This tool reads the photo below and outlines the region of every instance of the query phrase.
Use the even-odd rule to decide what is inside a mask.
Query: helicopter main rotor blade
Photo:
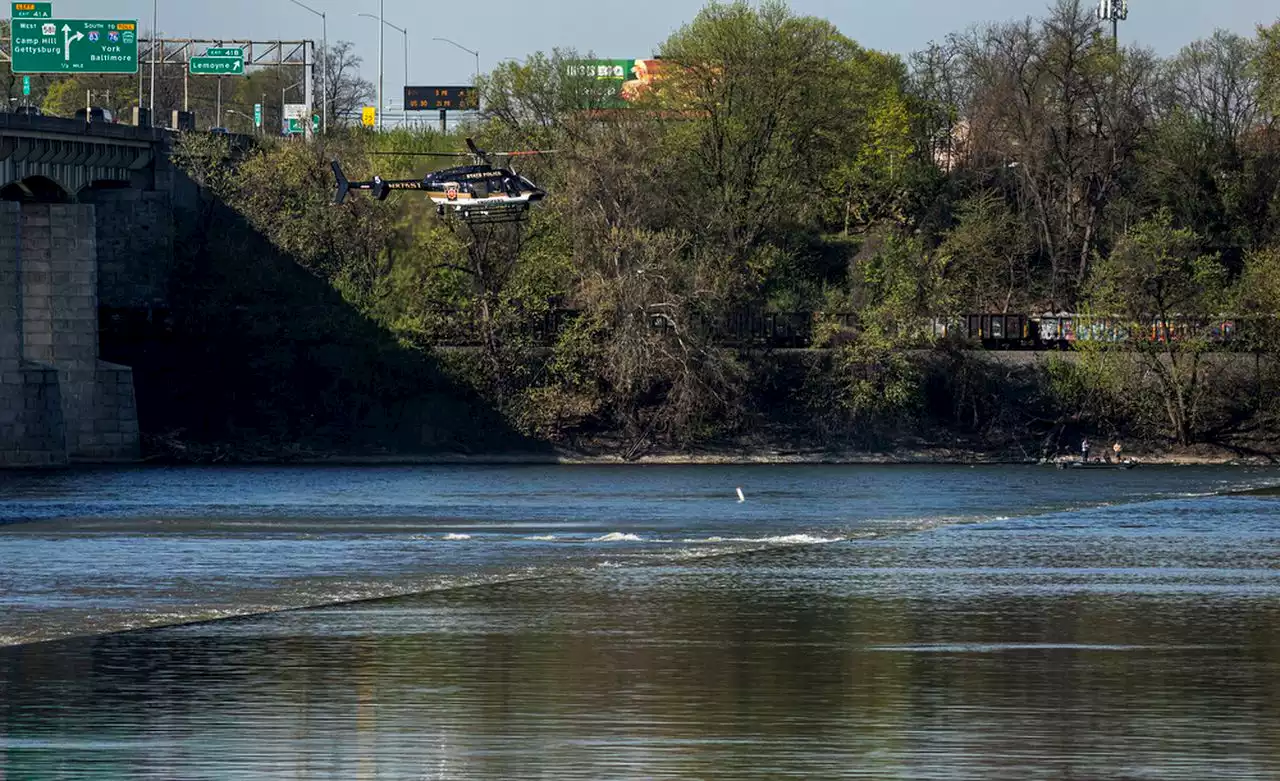
[[[403,152],[391,151],[377,151],[369,153],[373,155],[390,156],[418,156],[441,157],[471,157],[471,154],[458,152],[415,152],[407,151]]]
[[[513,157],[534,156],[548,154],[554,154],[559,152],[559,150],[523,150],[525,151],[503,152],[492,152],[487,154],[497,157]]]

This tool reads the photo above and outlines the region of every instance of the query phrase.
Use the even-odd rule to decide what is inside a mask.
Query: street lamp
[[[381,20],[384,25],[402,33],[404,40],[404,65],[405,71],[404,84],[408,87],[409,61],[409,57],[408,36],[407,29],[400,27],[384,19]],[[358,16],[374,19],[379,18],[367,13],[359,13]]]
[[[252,128],[253,128],[256,136],[257,130],[257,123],[254,117],[234,109],[226,109],[223,113],[239,116],[247,120]]]
[[[327,43],[327,19],[325,13],[314,9],[296,0],[289,0],[294,4],[320,17],[322,21],[322,59],[321,63],[322,73],[322,130],[327,134],[327,122],[329,97],[328,84],[328,63],[329,55]]]
[[[447,38],[439,37],[435,37],[431,40],[448,43],[458,48],[471,54],[475,57],[476,85],[478,85],[480,74],[480,56],[479,52],[468,48],[458,43]]]
[[[378,70],[377,101],[378,106],[376,115],[377,131],[381,131],[383,127],[383,89],[384,55],[385,17],[385,0],[379,0],[379,5]]]
[[[1118,22],[1128,18],[1128,0],[1100,0],[1097,15],[1100,21],[1110,21],[1112,25],[1113,39],[1118,44]]]

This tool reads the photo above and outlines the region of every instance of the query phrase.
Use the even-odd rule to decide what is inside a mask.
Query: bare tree
[[[321,96],[321,106],[327,108],[330,121],[341,125],[359,122],[359,109],[370,102],[374,95],[374,84],[360,77],[361,58],[354,54],[354,44],[349,41],[337,41],[321,52],[322,67],[313,68],[313,86],[316,95]],[[327,93],[325,81],[322,77],[327,72]]]
[[[1210,38],[1197,41],[1187,46],[1164,67],[1165,87],[1159,107],[1164,116],[1176,110],[1184,111],[1208,127],[1213,137],[1221,142],[1234,143],[1246,132],[1254,129],[1260,113],[1258,98],[1261,84],[1256,66],[1259,50],[1258,42],[1219,29]]]
[[[956,107],[966,126],[969,148],[968,165],[979,169],[1012,171],[1015,175],[1014,195],[1023,218],[1030,224],[1043,274],[1043,295],[1059,306],[1072,305],[1087,277],[1090,263],[1098,250],[1106,209],[1119,193],[1126,167],[1131,164],[1150,123],[1156,68],[1155,58],[1145,51],[1119,50],[1100,34],[1091,9],[1080,0],[1060,0],[1046,19],[995,25],[952,38],[948,43],[964,74],[958,78],[968,89],[953,91],[968,103]]]

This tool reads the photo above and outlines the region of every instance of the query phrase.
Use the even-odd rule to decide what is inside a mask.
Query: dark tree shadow
[[[475,392],[452,381],[431,356],[406,347],[344,300],[325,279],[318,278],[273,245],[225,203],[211,203],[191,238],[178,241],[166,308],[103,319],[102,357],[133,367],[143,441],[152,455],[182,456],[190,450],[199,461],[209,458],[206,446],[215,446],[218,459],[283,457],[301,452],[341,454],[474,454],[550,452],[550,446],[519,434]]]

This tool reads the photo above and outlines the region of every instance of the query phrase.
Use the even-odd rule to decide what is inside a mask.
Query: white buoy
[[[736,491],[737,491],[738,500],[740,503],[745,501],[745,496],[741,487],[737,487]]]

